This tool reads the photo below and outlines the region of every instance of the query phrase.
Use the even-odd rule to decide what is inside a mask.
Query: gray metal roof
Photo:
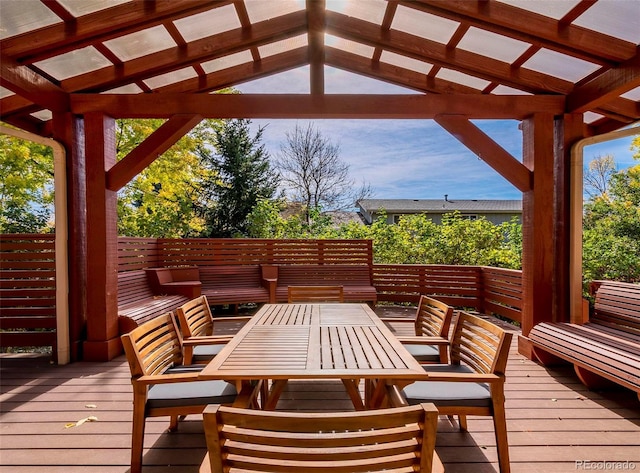
[[[483,200],[475,199],[469,200],[455,199],[363,199],[357,202],[361,209],[367,212],[375,212],[382,209],[389,213],[419,213],[423,212],[440,213],[452,212],[457,210],[463,212],[496,213],[522,213],[522,200]]]

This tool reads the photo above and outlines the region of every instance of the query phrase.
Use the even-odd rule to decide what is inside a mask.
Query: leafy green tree
[[[53,153],[51,148],[24,140],[2,135],[0,141],[0,233],[46,233],[53,230],[53,226],[50,220],[53,213]]]
[[[640,280],[640,164],[610,175],[608,191],[593,197],[585,204],[583,231],[583,273],[585,281],[597,279],[610,279],[634,282]],[[640,161],[640,135],[632,143],[632,148],[636,151],[633,158]]]
[[[205,120],[138,175],[118,193],[118,229],[120,234],[128,236],[176,238],[200,235],[204,228],[204,222],[195,211],[201,196],[202,183],[210,178],[211,171],[201,168],[198,150],[214,140],[214,132],[221,125],[219,120]],[[138,120],[129,119],[117,121],[117,154],[119,159],[125,156],[154,131],[162,125],[163,120]]]
[[[208,237],[227,237],[248,235],[250,226],[248,216],[259,201],[273,197],[279,184],[279,177],[271,168],[268,154],[262,142],[263,127],[259,129],[254,137],[250,136],[249,119],[227,120],[220,129],[215,130],[215,146],[217,153],[206,147],[199,147],[200,157],[209,177],[203,180],[203,195],[207,198],[200,204],[200,214],[207,224],[202,234]]]

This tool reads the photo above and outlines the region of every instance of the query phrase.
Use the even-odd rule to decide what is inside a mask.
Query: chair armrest
[[[450,344],[449,340],[445,338],[438,337],[416,336],[398,336],[397,338],[401,343],[406,344],[431,345],[435,345],[446,346]]]
[[[243,321],[245,322],[249,321],[252,317],[253,316],[230,316],[228,317],[215,317],[212,319],[214,324],[218,322],[239,322]]]
[[[158,375],[142,376],[135,378],[135,382],[142,384],[148,385],[161,384],[166,384],[182,382],[195,381],[199,381],[199,372],[188,372],[186,373],[182,373],[162,374]]]
[[[214,336],[203,336],[191,337],[187,339],[183,340],[183,346],[215,345],[216,344],[225,344],[229,342],[234,336]]]
[[[434,372],[425,372],[426,375],[424,379],[416,378],[417,381],[431,381],[454,382],[463,382],[486,383],[504,383],[504,376],[490,373],[486,374],[482,373],[456,373]]]

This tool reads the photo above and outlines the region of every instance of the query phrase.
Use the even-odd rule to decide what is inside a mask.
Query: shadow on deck
[[[105,363],[80,362],[65,366],[50,365],[47,358],[32,356],[4,356],[0,360],[0,469],[17,473],[42,471],[53,472],[123,473],[129,470],[129,456],[132,396],[128,368],[124,357]],[[583,387],[569,366],[546,369],[518,355],[514,341],[508,366],[506,389],[510,452],[513,472],[572,472],[590,469],[640,469],[640,404],[635,393],[622,389],[612,391],[592,392]],[[181,424],[179,433],[166,433],[167,419],[148,419],[143,471],[150,473],[196,473],[205,453],[202,424],[198,416],[190,416]],[[481,473],[498,471],[492,423],[489,418],[470,417],[468,433],[460,432],[444,418],[440,421],[436,448],[448,472],[468,472]],[[278,409],[313,410],[352,410],[351,404],[340,382],[299,381],[290,383],[279,404]],[[75,425],[79,420],[94,416],[97,420]],[[412,313],[412,309],[393,311],[398,316]],[[390,316],[389,308],[379,308],[380,315]]]

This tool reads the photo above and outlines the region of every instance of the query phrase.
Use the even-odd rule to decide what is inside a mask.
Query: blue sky
[[[438,199],[448,194],[450,198],[465,199],[521,199],[521,193],[475,155],[432,120],[327,120],[312,120],[316,128],[333,143],[340,145],[340,158],[349,165],[352,176],[358,185],[362,181],[370,183],[376,198]],[[388,94],[416,93],[413,91],[331,68],[325,67],[325,93],[355,93]],[[304,67],[237,86],[242,93],[309,93],[309,67]],[[516,120],[498,121],[479,120],[473,122],[519,160],[522,155],[522,135]],[[286,138],[285,134],[294,130],[296,124],[306,128],[309,120],[252,120],[252,127],[266,126],[263,136],[263,142],[271,156],[277,155]],[[585,149],[585,162],[598,155],[613,154],[620,169],[635,164],[630,150],[631,138],[624,138],[611,143],[590,146]]]

